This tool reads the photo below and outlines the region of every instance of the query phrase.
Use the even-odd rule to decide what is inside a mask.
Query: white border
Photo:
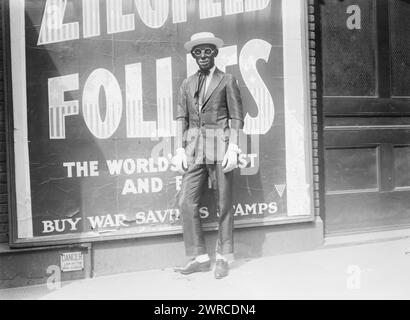
[[[284,72],[285,120],[286,158],[287,207],[287,215],[290,217],[311,215],[313,211],[311,184],[312,180],[310,155],[311,153],[309,98],[309,80],[307,75],[308,65],[308,40],[305,20],[301,17],[307,17],[307,8],[305,0],[282,0],[283,36]]]
[[[28,136],[27,119],[26,70],[25,39],[25,21],[24,0],[9,0],[10,10],[10,39],[11,53],[12,79],[13,101],[14,135],[15,177],[16,206],[17,214],[17,234],[18,238],[33,238],[30,179],[29,170]]]

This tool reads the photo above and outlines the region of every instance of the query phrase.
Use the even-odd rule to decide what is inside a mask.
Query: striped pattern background
[[[127,137],[131,138],[134,137],[154,138],[157,137],[156,132],[156,125],[154,121],[145,121],[142,125],[143,117],[143,103],[142,99],[137,99],[131,98],[127,100],[126,110],[127,116],[126,120],[127,130]]]
[[[157,99],[158,121],[158,135],[162,137],[170,137],[176,135],[176,124],[174,120],[173,111],[173,105],[172,68],[172,62],[170,57],[157,60]]]
[[[164,25],[168,17],[169,11],[169,0],[136,0],[135,3],[137,9],[139,13],[141,18],[148,27],[155,28],[159,28]]]
[[[130,31],[135,29],[135,21],[134,14],[128,14],[124,15],[123,10],[122,1],[114,0],[107,0],[107,33],[110,34],[120,32]]]
[[[63,139],[66,137],[65,132],[64,117],[66,116],[79,114],[79,106],[77,101],[67,101],[64,106],[56,107],[50,106],[49,111],[49,117],[50,139]]]
[[[83,14],[83,37],[85,38],[92,37],[100,35],[100,13],[99,0],[82,0]]]
[[[245,0],[245,11],[247,12],[259,10],[266,8],[269,4],[270,2],[270,0]]]
[[[219,3],[213,0],[199,0],[200,15],[200,19],[204,19],[214,17],[221,16],[222,12],[222,8],[221,3]]]
[[[224,4],[225,6],[225,15],[228,15],[240,13],[244,11],[249,12],[265,9],[270,3],[270,0],[225,0]],[[221,16],[222,12],[222,3],[214,0],[199,0],[200,18],[203,19]]]
[[[168,137],[175,136],[176,132],[176,124],[173,118],[173,101],[172,97],[157,97],[158,123],[158,136],[163,137]]]
[[[173,23],[177,23],[186,22],[187,20],[187,0],[174,0],[172,1],[173,17]]]
[[[143,119],[142,77],[141,74],[141,63],[136,63],[125,67],[127,89],[126,90],[127,94],[126,101],[126,119],[127,133],[128,137],[145,137],[152,138],[156,137],[156,125],[154,121],[145,121],[142,125]]]
[[[91,132],[98,138],[105,139],[110,137],[114,134],[117,129],[121,119],[122,109],[122,102],[115,102],[113,103],[107,103],[106,110],[106,114],[103,120],[101,116],[99,104],[83,104],[83,116],[86,123]]]
[[[96,69],[91,73],[86,82],[83,90],[82,109],[84,121],[94,136],[100,139],[105,139],[111,137],[117,129],[121,120],[123,105],[121,89],[114,75],[109,71],[105,69]],[[101,108],[99,100],[99,94],[102,89],[106,99],[106,108],[105,115],[101,116]]]
[[[79,22],[63,23],[67,0],[47,0],[38,41],[38,45],[44,45],[46,44],[79,39]],[[135,5],[141,18],[146,25],[152,28],[159,28],[163,26],[170,15],[169,0],[136,0]],[[123,2],[118,0],[107,0],[107,34],[130,31],[135,30],[135,13],[123,14]],[[83,34],[84,38],[92,37],[100,35],[100,11],[99,0],[82,0],[84,25],[83,28]],[[228,15],[239,13],[245,11],[249,12],[263,9],[270,4],[270,0],[225,0],[225,14]],[[222,15],[222,4],[213,0],[199,0],[200,18],[205,19],[220,16]],[[187,0],[172,0],[172,14],[174,23],[185,22],[187,19]]]
[[[225,0],[225,14],[228,15],[240,13],[244,11],[244,5],[243,0]]]
[[[67,2],[67,0],[48,0],[46,4],[38,41],[38,45],[42,45],[46,44],[59,42],[77,39],[79,39],[79,23],[77,22],[67,23],[63,24],[64,14]]]

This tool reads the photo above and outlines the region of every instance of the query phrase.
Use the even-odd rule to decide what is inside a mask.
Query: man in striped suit
[[[215,278],[220,279],[229,274],[228,256],[233,254],[233,213],[232,200],[233,170],[237,168],[239,151],[238,144],[238,133],[243,127],[243,110],[240,92],[236,79],[231,75],[220,71],[215,65],[215,58],[218,54],[218,49],[223,46],[223,41],[209,32],[202,32],[193,35],[185,45],[186,50],[191,53],[198,65],[199,69],[197,73],[183,81],[180,89],[178,102],[176,152],[174,163],[183,176],[179,199],[179,203],[183,225],[183,231],[186,254],[192,258],[185,266],[174,269],[183,274],[188,274],[210,270],[211,266],[210,260],[206,247],[200,219],[199,209],[200,199],[205,180],[210,176],[214,192],[218,214],[218,237],[216,251]]]

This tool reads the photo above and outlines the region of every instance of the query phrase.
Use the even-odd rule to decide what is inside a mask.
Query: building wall
[[[49,266],[59,266],[61,252],[80,251],[85,255],[85,269],[78,272],[61,273],[61,280],[66,281],[101,276],[118,273],[169,267],[185,260],[182,234],[162,237],[145,238],[56,246],[57,245],[19,249],[12,249],[7,245],[8,239],[8,224],[6,146],[6,126],[4,84],[3,43],[4,35],[2,11],[0,11],[0,122],[0,289],[45,283],[50,275]],[[312,141],[314,197],[314,203],[316,219],[314,222],[240,229],[235,234],[235,250],[237,258],[250,258],[295,252],[314,249],[323,246],[323,224],[319,214],[322,205],[321,198],[322,169],[321,138],[320,129],[321,125],[320,94],[320,80],[316,75],[319,71],[316,65],[320,63],[320,57],[316,45],[317,14],[318,0],[309,0],[309,36],[311,89],[312,125]],[[206,240],[210,248],[215,246],[216,232],[206,232]]]
[[[6,138],[5,127],[6,123],[5,110],[4,77],[3,52],[3,30],[2,5],[0,5],[0,243],[7,242],[8,240],[8,221],[7,188],[7,175],[6,152]]]
[[[322,52],[322,88],[323,136],[325,159],[323,167],[326,171],[326,180],[321,183],[326,186],[325,230],[326,236],[391,229],[403,228],[410,225],[410,160],[410,113],[409,109],[410,97],[409,83],[410,75],[410,43],[408,35],[410,5],[409,1],[333,0],[322,0],[321,5],[321,30],[322,44],[318,50]]]

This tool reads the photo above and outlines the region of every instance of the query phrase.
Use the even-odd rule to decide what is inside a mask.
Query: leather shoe
[[[221,279],[225,277],[229,274],[229,265],[227,261],[221,259],[217,259],[219,260],[216,260],[216,264],[215,268],[214,275],[216,279]]]
[[[182,267],[175,267],[173,271],[178,272],[185,275],[191,274],[197,272],[205,272],[209,271],[211,267],[211,263],[210,260],[206,262],[199,262],[194,259],[190,261],[184,266]]]

